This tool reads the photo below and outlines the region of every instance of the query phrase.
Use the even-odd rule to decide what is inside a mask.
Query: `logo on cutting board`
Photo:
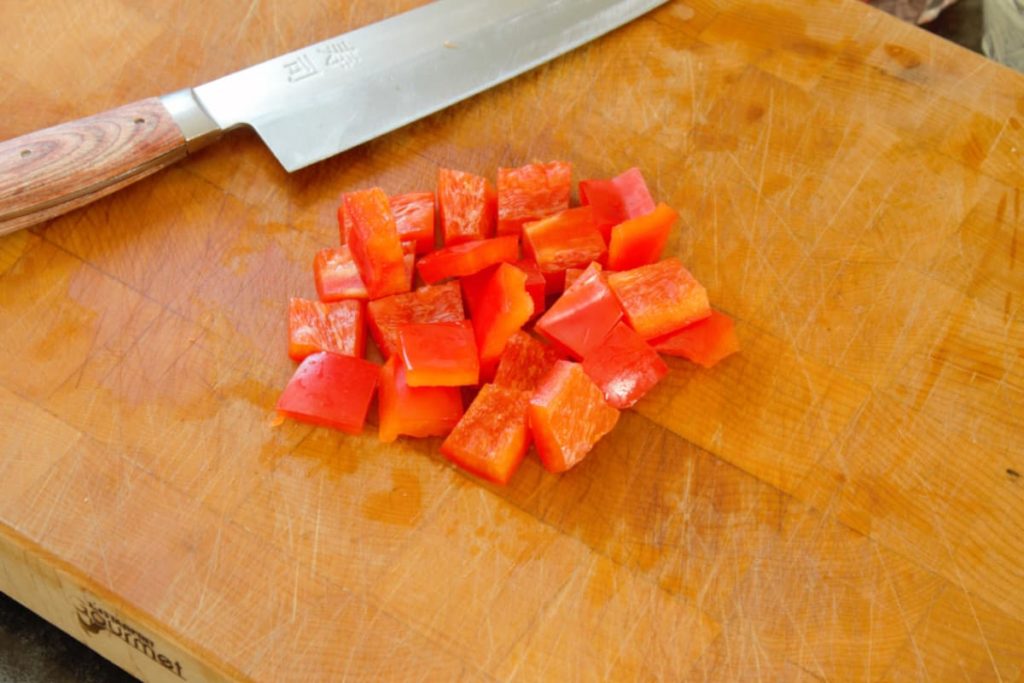
[[[174,660],[164,654],[157,651],[154,641],[103,608],[97,605],[92,600],[74,599],[74,605],[79,623],[88,635],[95,635],[106,631],[111,635],[122,640],[134,649],[162,666],[185,681],[180,661]]]

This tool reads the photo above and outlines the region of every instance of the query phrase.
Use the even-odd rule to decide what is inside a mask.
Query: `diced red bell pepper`
[[[402,241],[401,245],[403,252],[403,264],[406,276],[407,288],[406,292],[413,290],[413,284],[415,276],[416,252],[416,243],[412,241]]]
[[[535,261],[528,259],[523,259],[513,264],[527,275],[526,288],[532,299],[534,304],[534,312],[532,317],[537,317],[545,310],[546,304],[547,282],[539,266]]]
[[[485,288],[491,277],[499,265],[495,264],[473,274],[461,277],[459,281],[466,310],[469,318],[474,318],[477,310],[477,305],[483,294]]]
[[[339,232],[340,244],[345,245],[349,243],[349,239],[352,227],[352,222],[345,205],[345,195],[348,193],[342,193],[340,199],[336,214],[339,228]]]
[[[460,277],[471,275],[497,263],[516,261],[519,257],[518,236],[506,236],[460,243],[454,246],[445,247],[423,257],[418,261],[417,270],[424,281],[431,284],[450,277]]]
[[[318,251],[314,259],[314,277],[317,293],[320,300],[326,302],[348,299],[368,299],[368,294],[348,245],[343,245],[337,248],[329,248]]]
[[[327,352],[318,352],[308,356],[300,364],[277,402],[276,408],[282,415],[296,420],[339,429],[352,434],[361,433],[372,397],[378,381],[379,366],[360,358]]]
[[[321,351],[328,351],[339,354],[361,357],[365,349],[365,333],[363,302],[355,300],[326,303],[298,298],[291,298],[289,302],[289,355],[293,360],[300,361],[311,354]]]
[[[566,471],[579,463],[602,437],[613,429],[619,417],[619,411],[606,403],[600,389],[586,374],[578,363],[563,360],[557,362],[531,397],[528,411],[531,434],[541,462],[549,471],[557,473]]]
[[[465,319],[458,281],[452,281],[444,284],[421,287],[414,291],[370,301],[367,306],[367,314],[370,333],[385,359],[400,350],[398,327],[405,323],[457,322]]]
[[[433,250],[435,241],[434,228],[435,201],[433,192],[413,192],[389,196],[389,203],[396,222],[396,226],[401,242],[415,242],[416,254],[423,254]],[[351,228],[351,221],[345,209],[343,199],[337,210],[341,242],[347,245]]]
[[[707,317],[711,311],[706,290],[686,269],[678,258],[666,258],[657,263],[615,273],[608,277],[608,282],[618,299],[630,326],[646,340],[670,333],[696,321]]]
[[[585,268],[566,268],[564,275],[564,288],[567,289],[572,286],[572,283],[576,281],[581,274],[587,269]],[[610,271],[605,270],[605,275],[610,274]]]
[[[606,401],[615,408],[626,409],[633,405],[660,381],[670,370],[655,350],[621,320],[612,329],[608,336],[583,359],[581,367],[602,391]]]
[[[541,342],[525,331],[520,330],[510,337],[500,358],[494,380],[495,384],[525,391],[532,393],[560,357],[557,350]]]
[[[414,192],[391,196],[389,202],[395,218],[400,240],[404,242],[412,241],[416,244],[415,253],[420,255],[425,254],[433,250],[435,246],[435,198],[433,192]]]
[[[526,289],[526,275],[516,267],[507,263],[502,263],[495,271],[482,292],[473,321],[480,358],[481,376],[485,380],[493,377],[497,362],[509,338],[529,320],[533,312],[533,304],[532,299]]]
[[[485,384],[472,402],[462,418],[442,444],[441,451],[448,459],[471,473],[499,484],[507,483],[523,459],[529,444],[529,432],[527,428],[527,411],[529,393],[493,384]]]
[[[639,169],[634,167],[609,180],[598,179],[582,180],[579,185],[580,204],[593,206],[596,216],[596,224],[606,241],[610,241],[610,232],[613,226],[629,219],[641,216],[654,210],[655,203]]]
[[[531,317],[539,316],[546,308],[546,283],[544,277],[536,263],[528,259],[515,261],[514,265],[526,274],[526,289],[534,303],[534,312]],[[460,278],[464,301],[470,318],[475,317],[476,304],[482,295],[485,287],[498,265],[493,265],[474,274]]]
[[[550,272],[542,272],[545,282],[545,292],[546,296],[556,295],[561,293],[566,289],[565,278],[565,271],[554,271]]]
[[[624,314],[598,263],[592,263],[535,323],[535,330],[567,354],[579,359],[585,357],[593,347],[600,343]]]
[[[452,387],[477,385],[479,378],[479,360],[473,328],[469,321],[460,322],[408,323],[398,326],[400,345],[408,384],[412,387]]]
[[[673,226],[678,217],[677,212],[662,202],[652,212],[625,221],[612,228],[608,254],[608,268],[614,270],[626,270],[653,263],[659,260]]]
[[[730,317],[713,309],[708,317],[686,326],[675,332],[652,340],[651,344],[657,351],[670,355],[683,357],[704,367],[710,367],[740,349],[733,321]]]
[[[496,217],[497,196],[494,186],[485,178],[466,172],[441,168],[438,175],[438,204],[444,244],[450,246],[463,242],[493,237]]]
[[[330,248],[319,251],[314,258],[314,278],[319,300],[327,302],[348,299],[368,299],[368,294],[348,245],[343,245],[337,248]],[[403,254],[403,262],[410,290],[414,275],[415,263],[415,242],[402,242]]]
[[[348,244],[370,298],[374,299],[410,290],[410,285],[404,265],[404,256],[395,221],[387,196],[379,187],[345,194],[343,199],[346,210],[353,222]]]
[[[497,231],[498,235],[519,234],[524,223],[541,219],[569,208],[572,164],[561,161],[553,161],[548,163],[536,163],[516,168],[499,168],[497,183],[497,206],[498,218]]]
[[[606,243],[595,226],[593,211],[590,207],[583,206],[565,210],[538,221],[527,222],[523,226],[524,251],[535,260],[544,274],[561,272],[571,267],[584,267],[594,261],[602,261],[606,253]]]
[[[572,284],[584,273],[582,272],[588,268],[565,268],[565,289],[572,287]]]
[[[392,442],[400,435],[418,437],[448,435],[463,415],[462,395],[459,387],[415,387],[409,385],[407,372],[398,355],[391,356],[381,369],[378,399],[379,439],[384,442]]]

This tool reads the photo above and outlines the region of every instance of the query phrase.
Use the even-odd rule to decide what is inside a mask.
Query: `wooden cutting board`
[[[1024,77],[855,2],[677,0],[633,24],[508,84],[298,174],[286,175],[253,135],[243,132],[115,196],[0,242],[0,588],[137,676],[152,680],[631,680],[1021,680],[1024,657],[1024,220]],[[436,440],[380,445],[371,430],[361,438],[274,420],[273,403],[294,367],[285,354],[286,298],[314,294],[310,265],[315,249],[336,243],[335,210],[340,192],[377,184],[392,192],[432,189],[439,164],[490,175],[499,167],[551,159],[573,160],[577,180],[641,166],[656,196],[680,210],[683,224],[669,246],[707,287],[714,303],[737,319],[743,352],[709,371],[671,360],[672,372],[575,471],[552,477],[531,456],[507,488],[486,485],[451,468],[438,456]],[[0,139],[196,83],[411,7],[417,0],[339,3],[310,0],[55,1],[0,4]]]

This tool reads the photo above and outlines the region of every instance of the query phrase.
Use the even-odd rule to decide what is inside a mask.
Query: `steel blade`
[[[267,61],[195,88],[195,97],[223,130],[244,125],[254,128],[286,170],[293,171],[326,158],[437,111],[542,64],[644,14],[667,0],[438,0],[427,5]]]

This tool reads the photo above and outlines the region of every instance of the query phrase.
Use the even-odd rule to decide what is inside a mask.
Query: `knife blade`
[[[540,65],[641,16],[668,0],[437,0],[429,4],[269,60],[199,86],[147,99],[0,143],[0,235],[46,220],[106,195],[175,162],[239,127],[251,127],[289,173],[344,151],[474,95]]]

